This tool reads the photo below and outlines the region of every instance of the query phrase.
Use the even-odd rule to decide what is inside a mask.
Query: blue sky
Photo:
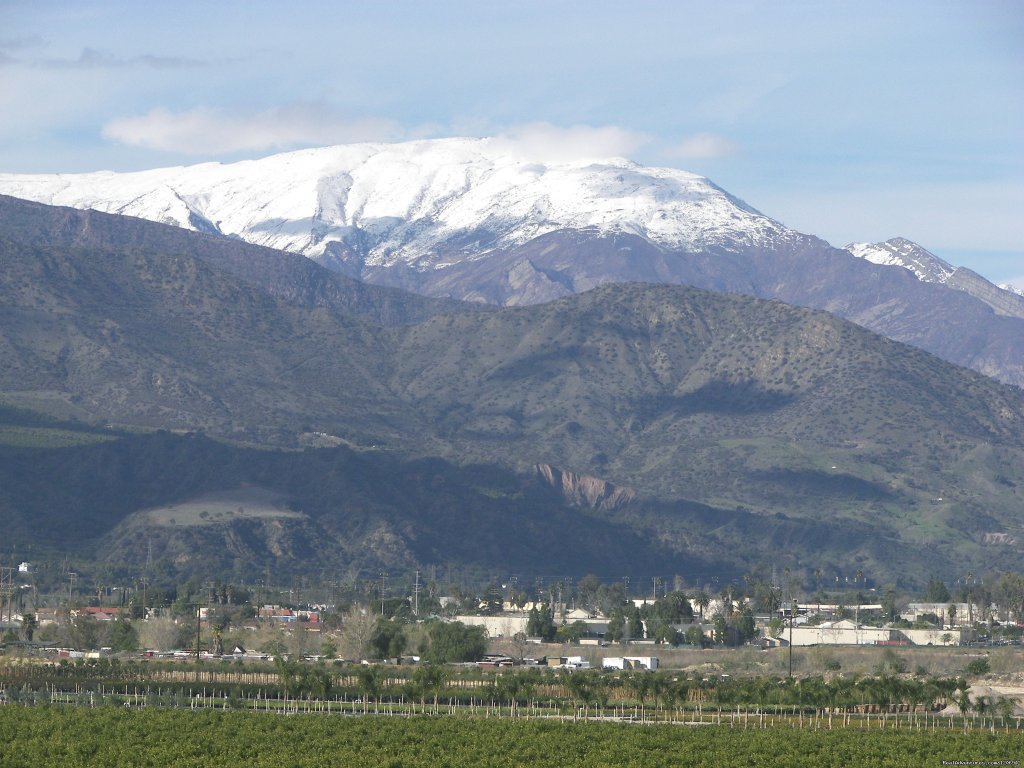
[[[301,146],[461,135],[515,137],[544,153],[602,153],[699,172],[758,209],[796,229],[821,236],[836,245],[903,235],[955,263],[972,267],[991,279],[1024,285],[1024,1],[830,2],[519,2],[118,2],[0,2],[0,172],[123,170],[252,157]]]

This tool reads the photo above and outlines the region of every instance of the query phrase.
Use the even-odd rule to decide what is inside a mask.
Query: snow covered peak
[[[996,286],[980,275],[967,268],[953,266],[912,241],[897,237],[881,243],[850,243],[844,249],[853,255],[881,265],[901,267],[911,271],[923,282],[939,283],[953,289],[963,291],[989,305],[997,314],[1024,319],[1024,293],[1008,285]]]
[[[896,237],[880,243],[850,243],[843,248],[853,255],[879,265],[903,267],[913,272],[923,282],[945,283],[956,270],[954,266],[931,253],[916,243],[901,237]]]
[[[231,164],[212,163],[129,173],[104,172],[68,175],[0,175],[0,192],[49,204],[103,210],[220,234],[329,261],[333,249],[358,254],[364,264],[388,266],[403,262],[420,269],[443,266],[497,248],[520,244],[547,232],[568,228],[640,235],[659,245],[696,250],[711,245],[738,249],[791,235],[784,227],[731,196],[701,176],[674,169],[642,167],[626,159],[544,162],[524,158],[499,140],[458,138],[389,144],[358,144],[297,151]]]
[[[1000,284],[998,287],[1004,290],[1019,296],[1024,297],[1024,289],[1019,288],[1011,284]]]

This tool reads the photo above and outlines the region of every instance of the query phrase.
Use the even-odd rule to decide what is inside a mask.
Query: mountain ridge
[[[907,271],[872,263],[815,237],[786,228],[702,177],[682,171],[644,167],[620,158],[547,163],[516,154],[508,144],[486,139],[446,139],[403,143],[348,145],[287,153],[228,165],[214,163],[126,174],[0,175],[0,191],[42,201],[117,212],[305,254],[342,274],[435,297],[501,305],[539,304],[609,282],[649,281],[739,293],[830,311],[870,329],[1017,386],[1024,386],[1024,321],[1018,297],[961,268],[944,282],[922,283]],[[234,267],[239,275],[251,266],[238,259]]]

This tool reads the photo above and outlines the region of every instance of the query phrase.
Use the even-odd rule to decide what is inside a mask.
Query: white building
[[[944,626],[957,626],[966,625],[972,616],[976,619],[983,615],[977,606],[970,606],[965,602],[947,602],[945,603],[909,603],[906,610],[901,613],[902,617],[912,622],[916,621],[923,616],[929,614],[937,616]],[[950,616],[949,610],[952,605],[954,613]]]
[[[960,645],[963,639],[964,631],[958,628],[927,628],[923,629],[900,629],[899,633],[915,645],[930,645],[937,646]]]
[[[498,615],[491,616],[456,616],[454,620],[469,626],[483,626],[489,638],[511,638],[520,633],[526,634],[528,616],[518,615]]]
[[[833,621],[813,626],[801,625],[793,628],[785,627],[778,638],[780,645],[804,646],[821,645],[872,645],[884,642],[897,642],[904,639],[899,636],[899,631],[891,628],[864,627],[849,620]]]
[[[605,657],[602,661],[602,668],[606,669],[627,670],[656,670],[659,666],[659,661],[658,657]]]

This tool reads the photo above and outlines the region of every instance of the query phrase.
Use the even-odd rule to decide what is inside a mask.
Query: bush
[[[965,673],[971,675],[980,675],[990,673],[990,666],[988,658],[976,658],[968,663],[965,668]]]

